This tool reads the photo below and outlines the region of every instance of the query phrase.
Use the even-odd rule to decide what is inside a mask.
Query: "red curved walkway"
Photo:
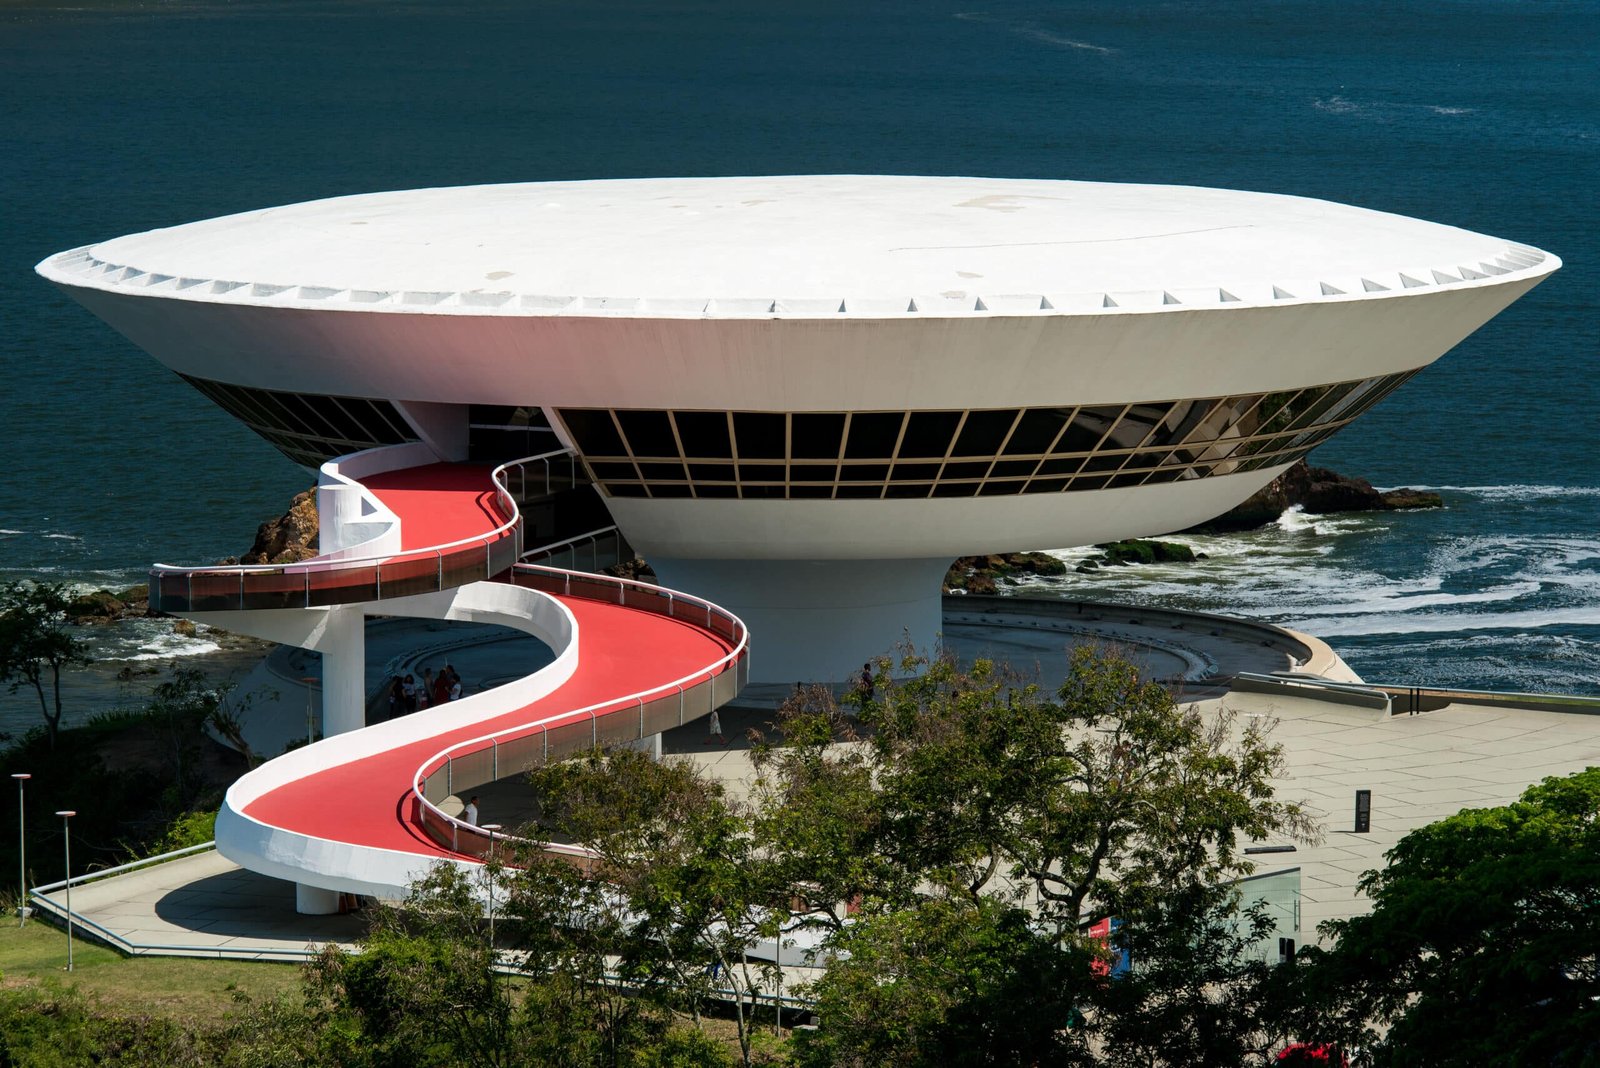
[[[497,494],[489,466],[458,463],[438,463],[365,476],[359,481],[401,519],[402,551],[421,550],[488,533],[509,520],[496,503]]]
[[[302,778],[263,795],[245,808],[243,813],[268,825],[319,838],[426,855],[452,855],[436,844],[410,818],[413,803],[412,778],[423,762],[449,745],[655,687],[713,663],[731,651],[732,646],[697,626],[644,610],[627,608],[584,599],[561,597],[579,623],[579,657],[577,670],[563,686],[533,704],[460,730],[447,732]],[[589,720],[585,714],[566,717],[552,723]]]

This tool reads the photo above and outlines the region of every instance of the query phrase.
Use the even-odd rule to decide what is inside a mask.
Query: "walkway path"
[[[443,733],[360,760],[328,769],[265,794],[247,807],[244,813],[269,825],[333,841],[432,855],[446,855],[409,817],[412,774],[432,755],[453,744],[634,693],[691,674],[725,656],[732,647],[705,629],[649,612],[572,597],[559,598],[577,618],[579,629],[579,669],[568,681],[542,700],[458,730]],[[551,725],[590,718],[587,713],[553,721]]]

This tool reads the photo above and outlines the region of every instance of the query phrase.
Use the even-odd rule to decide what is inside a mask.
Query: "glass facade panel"
[[[733,419],[738,456],[741,460],[756,459],[785,459],[787,452],[787,419],[785,413],[755,412],[734,412]]]
[[[873,412],[869,413],[854,413],[850,418],[847,444],[844,455],[846,459],[868,459],[893,456],[898,443],[902,426],[905,420],[905,413],[899,412],[888,413]]]
[[[1075,453],[1092,451],[1121,417],[1123,407],[1100,406],[1079,409],[1063,433],[1052,451],[1056,453]]]
[[[948,454],[954,434],[961,421],[963,413],[955,411],[935,411],[931,412],[912,412],[909,417],[899,452],[899,457],[942,458]]]
[[[710,459],[731,459],[733,454],[729,435],[727,414],[723,412],[675,412],[673,418],[686,456]]]
[[[968,412],[957,438],[952,455],[965,456],[996,455],[1009,435],[1012,426],[1021,413],[1014,410],[978,410]]]
[[[587,456],[626,455],[626,450],[608,409],[564,409],[561,416],[579,452]]]
[[[791,416],[791,456],[796,459],[838,459],[846,421],[845,413],[796,413]]]
[[[417,440],[403,419],[388,401],[283,392],[239,386],[185,376],[179,376],[212,401],[250,428],[293,461],[313,468],[335,457],[364,449]]]
[[[639,410],[622,410],[615,413],[630,452],[636,456],[671,456],[680,453],[668,413],[661,411]]]
[[[1270,393],[1098,406],[953,411],[818,413],[563,409],[559,413],[598,484],[612,496],[772,499],[917,499],[1044,493],[1126,487],[1192,479],[1288,465],[1411,377],[1401,375]]]

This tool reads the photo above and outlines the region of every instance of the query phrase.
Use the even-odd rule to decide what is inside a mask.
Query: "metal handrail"
[[[151,570],[169,574],[243,575],[249,573],[265,573],[280,574],[335,571],[429,553],[436,553],[497,538],[518,524],[522,517],[515,499],[505,481],[505,475],[511,468],[543,461],[547,464],[551,458],[576,455],[571,449],[561,449],[505,462],[491,471],[491,478],[500,497],[503,509],[509,511],[511,518],[489,532],[435,545],[397,552],[367,556],[332,559],[317,558],[280,565],[269,564],[184,567],[176,565],[154,564]]]
[[[595,540],[602,536],[614,533],[620,535],[620,528],[614,524],[560,540],[548,543],[531,549],[526,549],[520,554],[520,559],[526,559],[540,553],[553,554],[555,550],[568,546],[574,546],[580,542],[588,540]]]
[[[69,885],[76,886],[155,864],[215,848],[214,840],[203,843],[108,868],[86,873],[30,889],[30,894],[43,894],[63,889]]]
[[[623,706],[635,704],[642,708],[645,700],[676,690],[681,693],[684,685],[702,677],[716,677],[748,654],[748,629],[740,618],[712,603],[696,596],[634,580],[518,563],[516,570],[541,572],[565,577],[569,593],[572,577],[586,582],[615,585],[621,591],[629,586],[645,589],[656,595],[666,594],[669,604],[681,601],[707,610],[707,625],[714,614],[733,624],[739,639],[733,649],[713,663],[678,679],[627,695],[551,715],[538,720],[456,743],[434,754],[420,764],[413,778],[412,789],[421,806],[450,825],[457,836],[464,828],[477,835],[486,835],[491,845],[497,840],[513,842],[532,842],[522,837],[484,829],[452,817],[427,798],[424,781],[458,756],[481,751],[515,735],[520,737],[547,730],[550,723],[588,713],[592,722],[597,721],[599,709],[608,708],[620,712]],[[596,855],[589,849],[552,843],[532,843],[547,851],[588,858]]]

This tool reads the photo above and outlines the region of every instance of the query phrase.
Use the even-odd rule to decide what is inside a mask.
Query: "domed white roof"
[[[796,176],[583,181],[459,187],[362,194],[254,211],[104,241],[49,258],[38,269],[57,283],[204,301],[459,314],[799,317],[1096,313],[1363,298],[1421,288],[1492,284],[1505,275],[1546,275],[1560,264],[1548,253],[1461,229],[1313,199],[1191,187],[954,177]]]

